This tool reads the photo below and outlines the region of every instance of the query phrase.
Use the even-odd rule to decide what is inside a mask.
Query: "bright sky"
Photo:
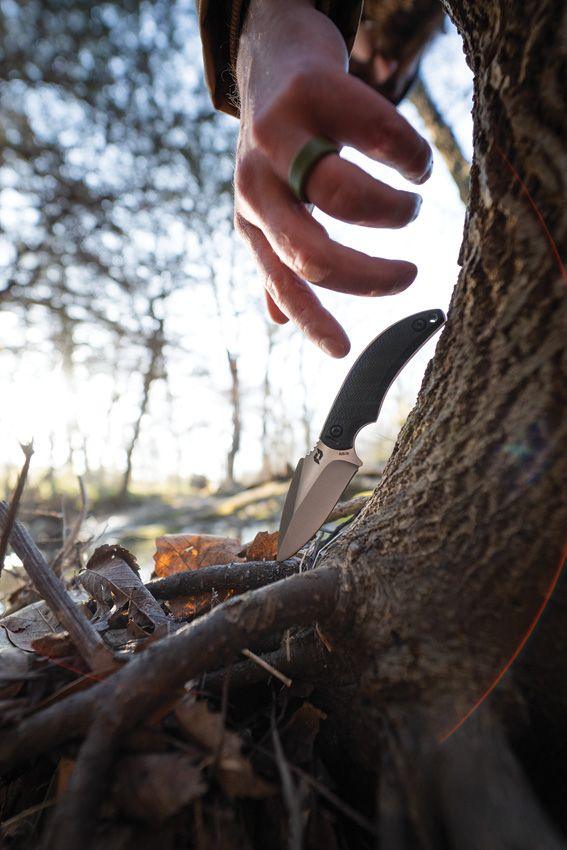
[[[236,474],[254,473],[260,465],[261,395],[267,346],[266,324],[262,309],[251,304],[251,296],[261,293],[261,283],[248,261],[242,260],[238,283],[245,311],[236,322],[230,315],[220,324],[208,289],[185,289],[172,298],[167,328],[184,342],[189,353],[177,352],[170,360],[170,392],[161,382],[153,387],[150,409],[135,458],[135,478],[151,481],[175,473],[184,478],[198,472],[216,480],[221,477],[230,436],[230,412],[226,402],[228,379],[225,348],[227,341],[240,351],[239,365],[244,387],[243,408],[243,440]],[[433,177],[419,189],[424,201],[419,218],[402,231],[374,230],[345,225],[321,217],[333,238],[370,254],[415,261],[420,275],[408,292],[388,298],[362,299],[322,291],[322,300],[343,322],[352,341],[351,355],[341,361],[331,360],[308,343],[290,325],[276,330],[271,379],[273,392],[271,425],[284,455],[292,461],[305,450],[301,412],[306,405],[310,415],[313,442],[317,437],[327,411],[349,367],[368,342],[392,322],[421,309],[440,307],[446,310],[458,274],[457,257],[463,229],[464,209],[442,159],[436,154]],[[0,377],[4,389],[0,433],[0,464],[21,465],[18,441],[35,438],[34,468],[63,465],[68,453],[67,433],[74,419],[87,444],[90,466],[122,466],[125,436],[135,416],[141,378],[134,370],[112,405],[113,385],[107,374],[78,367],[76,386],[70,387],[59,368],[41,353],[28,351],[15,357],[0,356]],[[424,75],[469,156],[471,145],[470,95],[471,75],[464,61],[457,34],[452,30],[436,44],[425,61]],[[378,425],[366,428],[357,445],[362,458],[371,458],[379,434],[393,440],[399,424],[399,417],[413,402],[435,343],[431,341],[403,372],[387,398]],[[346,155],[383,180],[401,188],[406,182],[388,169],[347,150]],[[20,325],[8,313],[0,313],[0,337],[13,340]],[[407,102],[400,109],[419,130],[427,135],[413,106]],[[1,199],[4,210],[17,210],[17,191]],[[32,343],[37,332],[30,325],[21,344]],[[80,445],[75,445],[77,468],[81,471]]]

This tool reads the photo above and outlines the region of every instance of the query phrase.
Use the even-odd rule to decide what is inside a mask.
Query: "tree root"
[[[337,616],[337,606],[340,584],[339,569],[327,567],[297,575],[249,594],[231,599],[175,633],[152,644],[143,652],[135,656],[120,670],[88,690],[77,693],[28,718],[0,736],[0,761],[7,769],[69,740],[85,735],[101,708],[115,722],[118,731],[126,732],[164,703],[175,698],[187,681],[208,670],[218,668],[234,659],[243,648],[253,648],[257,639],[276,631]]]
[[[155,598],[168,600],[179,596],[190,596],[215,590],[220,591],[232,590],[238,593],[243,593],[276,582],[293,575],[299,571],[299,560],[295,558],[281,563],[274,561],[261,561],[242,563],[238,562],[225,565],[205,567],[198,570],[191,570],[173,574],[164,578],[147,582],[146,587]]]
[[[314,632],[307,634],[302,630],[299,634],[290,640],[288,645],[261,656],[264,661],[294,681],[302,679],[311,682],[318,679],[330,680],[330,658],[329,653]],[[223,685],[229,674],[231,691],[249,687],[269,680],[272,674],[252,661],[243,661],[232,666],[229,671],[222,669],[208,673],[203,677],[201,685],[202,690],[216,695],[222,692]]]

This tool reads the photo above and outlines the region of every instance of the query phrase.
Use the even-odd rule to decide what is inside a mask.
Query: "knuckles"
[[[317,73],[304,69],[295,72],[282,83],[274,94],[269,103],[258,109],[252,117],[250,126],[252,142],[266,155],[273,156],[277,153],[282,137],[282,128],[288,128],[309,111],[313,92],[317,84]]]

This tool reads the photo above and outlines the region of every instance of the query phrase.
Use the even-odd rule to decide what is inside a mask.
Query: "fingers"
[[[339,244],[330,239],[323,227],[310,216],[302,205],[291,198],[288,190],[271,171],[267,163],[257,163],[254,173],[246,186],[241,185],[238,192],[243,216],[263,232],[275,253],[281,261],[300,277],[331,290],[361,295],[374,296],[399,292],[408,287],[415,278],[417,271],[414,263],[372,257]]]
[[[281,325],[286,324],[289,320],[287,316],[281,311],[269,293],[267,289],[264,289],[267,309],[271,319],[276,323]]]
[[[312,73],[298,75],[271,109],[255,117],[253,129],[254,141],[269,159],[281,179],[285,181],[290,162],[301,146],[313,135],[325,135],[338,143],[352,146],[374,159],[395,168],[408,179],[416,183],[423,183],[430,175],[432,164],[432,152],[427,142],[386,99],[360,80],[348,74],[336,72],[321,74]]]
[[[426,141],[397,110],[392,104],[361,81],[349,75],[337,76],[335,90],[325,99],[320,99],[313,105],[324,133],[356,148],[372,158],[394,168],[410,181],[421,184],[430,176],[433,161],[431,148]]]
[[[333,155],[328,155],[320,161],[309,176],[305,187],[308,198],[320,209],[331,216],[353,224],[375,227],[400,228],[414,220],[418,215],[421,205],[421,197],[415,193],[397,190],[374,178],[352,163]]]
[[[272,313],[271,303],[280,314],[294,322],[307,337],[332,357],[344,357],[350,349],[348,337],[338,322],[323,306],[310,287],[281,262],[262,233],[239,216],[237,216],[237,228],[247,241],[263,275],[269,299],[268,303],[271,316],[277,321],[277,313]]]

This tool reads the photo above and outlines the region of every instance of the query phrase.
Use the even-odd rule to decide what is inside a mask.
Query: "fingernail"
[[[427,157],[425,167],[421,169],[418,174],[411,174],[408,179],[415,184],[420,185],[424,183],[431,175],[433,167],[433,154],[428,144],[425,141],[424,144],[427,149]]]
[[[419,215],[423,200],[421,196],[417,194],[413,194],[414,205],[414,209],[413,214],[408,223],[414,221]]]
[[[299,271],[301,277],[310,282],[317,283],[323,281],[328,276],[329,270],[327,267],[323,267],[316,263],[312,262],[306,262],[301,268],[300,273]]]

